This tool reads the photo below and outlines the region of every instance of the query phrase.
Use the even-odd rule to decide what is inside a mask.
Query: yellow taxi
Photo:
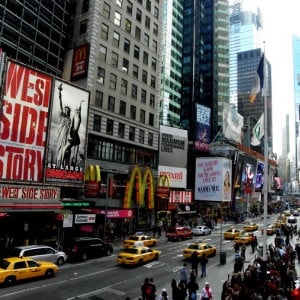
[[[234,240],[236,244],[241,245],[249,245],[251,243],[252,235],[251,233],[245,232],[241,232]]]
[[[5,258],[0,260],[0,284],[11,285],[18,281],[36,278],[39,277],[53,277],[58,271],[58,266],[55,264],[50,262],[36,261],[27,257],[11,257]]]
[[[279,228],[283,225],[287,224],[287,217],[285,216],[280,216],[282,217],[278,217],[278,218],[274,225],[275,225],[276,228]]]
[[[276,232],[276,228],[275,225],[268,225],[267,228],[267,235],[272,235]],[[264,234],[264,229],[261,229],[261,233]]]
[[[140,244],[141,241],[142,243],[142,245],[148,247],[153,247],[157,245],[157,239],[151,237],[143,234],[136,234],[129,237],[127,238],[129,239],[124,240],[122,246],[124,248],[132,247],[138,244]]]
[[[184,259],[190,259],[192,254],[192,253],[196,251],[198,255],[198,257],[200,257],[205,253],[207,257],[210,257],[216,255],[216,251],[217,251],[216,247],[211,245],[210,244],[205,242],[200,241],[191,244],[186,248],[183,251],[183,255]]]
[[[243,225],[243,229],[246,231],[254,231],[258,229],[258,225],[256,223],[250,222],[248,222]]]
[[[159,250],[143,246],[135,246],[137,247],[132,247],[123,249],[118,255],[116,260],[117,264],[131,266],[143,265],[143,264],[154,260],[158,260],[161,252]]]
[[[240,230],[239,230],[234,227],[232,227],[230,228],[224,232],[224,239],[233,239],[240,234]]]

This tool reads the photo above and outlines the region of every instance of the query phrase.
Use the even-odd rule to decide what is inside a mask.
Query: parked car
[[[66,253],[62,251],[58,251],[53,248],[49,246],[43,245],[29,245],[27,246],[18,246],[13,248],[9,255],[9,256],[14,257],[29,257],[37,261],[46,261],[54,263],[58,265],[60,265],[64,264],[67,259],[67,257]]]
[[[58,268],[56,264],[49,262],[41,262],[43,261],[38,262],[30,258],[25,257],[19,258],[21,257],[11,257],[5,258],[0,260],[0,284],[11,285],[17,281],[36,278],[39,277],[52,277],[58,272]]]
[[[131,266],[143,265],[144,263],[159,259],[159,256],[161,252],[159,250],[143,246],[139,246],[135,247],[132,247],[124,249],[119,253],[116,260],[117,264]]]
[[[212,229],[207,226],[201,226],[199,225],[192,229],[193,235],[207,235],[211,234]]]
[[[124,239],[122,247],[126,248],[134,246],[136,243],[137,242],[142,242],[143,244],[143,246],[149,247],[156,246],[157,244],[157,239],[149,237],[149,236],[142,234],[137,234],[135,235],[129,236],[125,241]]]
[[[73,238],[65,242],[64,249],[68,257],[71,261],[80,260],[84,261],[90,258],[98,257],[103,256],[110,256],[113,252],[113,248],[112,244],[104,242],[101,238],[85,237],[79,237],[77,238]]]
[[[168,228],[166,232],[166,236],[169,242],[170,241],[180,241],[186,239],[191,239],[193,235],[193,233],[190,227],[184,226],[172,226]]]
[[[205,253],[207,257],[211,257],[216,255],[216,251],[217,251],[216,247],[204,242],[200,241],[200,242],[193,243],[191,244],[183,250],[183,257],[186,259],[190,259],[193,252],[197,252],[199,258]]]

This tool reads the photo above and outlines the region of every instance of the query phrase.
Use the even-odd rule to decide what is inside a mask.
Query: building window
[[[151,1],[150,0],[146,0],[146,8],[150,13],[151,11]]]
[[[131,15],[132,15],[132,11],[133,5],[131,1],[127,1],[127,13]]]
[[[144,46],[145,44],[148,48],[149,46],[149,35],[145,33],[144,34]]]
[[[109,4],[105,2],[104,1],[103,10],[103,16],[108,19],[110,18],[110,12],[111,8]]]
[[[106,134],[111,135],[113,135],[113,131],[114,121],[110,119],[107,119]]]
[[[153,146],[153,133],[149,132],[148,135],[148,144],[149,146]]]
[[[99,59],[102,61],[106,62],[107,50],[107,48],[105,46],[101,45],[100,46],[99,55]]]
[[[156,77],[152,75],[151,78],[151,84],[150,84],[152,88],[154,88],[155,90],[156,86]]]
[[[141,102],[145,104],[146,102],[147,94],[146,90],[142,89],[141,92]]]
[[[120,34],[116,32],[114,32],[113,37],[113,44],[115,47],[119,47],[120,39]]]
[[[120,138],[124,138],[125,132],[125,124],[121,123],[119,123],[118,130],[118,137]]]
[[[158,36],[158,26],[155,22],[153,25],[153,34],[157,36]]]
[[[142,6],[143,3],[143,0],[138,0],[138,4],[139,2]]]
[[[159,10],[156,6],[154,9],[154,17],[157,19],[159,19]]]
[[[123,0],[116,0],[116,5],[120,7],[122,7]]]
[[[140,41],[141,35],[141,29],[140,28],[136,26],[135,29],[135,39],[139,41]]]
[[[144,144],[145,131],[141,129],[139,131],[139,143]]]
[[[147,84],[147,71],[143,70],[142,73],[142,81]]]
[[[155,107],[155,95],[154,94],[150,94],[150,101],[149,105],[152,107]]]
[[[93,131],[100,132],[101,130],[101,116],[97,115],[94,115],[93,127]]]
[[[123,71],[126,73],[128,73],[129,65],[129,61],[127,59],[123,58],[122,72]]]
[[[136,99],[137,97],[137,86],[134,84],[132,84],[131,95],[132,98]]]
[[[103,102],[103,92],[96,90],[95,99],[95,106],[96,106],[100,108],[102,108]]]
[[[129,140],[131,141],[135,141],[135,127],[131,126],[129,128]]]
[[[156,58],[152,57],[151,64],[152,70],[155,71],[157,70],[157,62]]]
[[[122,79],[121,84],[121,92],[123,95],[127,95],[128,83],[128,81],[124,79]]]
[[[109,88],[114,89],[112,90],[116,90],[117,80],[117,76],[114,74],[110,74],[110,79]]]
[[[130,117],[132,120],[136,120],[136,107],[132,105],[130,107]]]
[[[136,12],[136,20],[140,22],[141,22],[142,16],[142,11],[139,9],[137,9]]]
[[[139,68],[137,65],[133,65],[133,68],[132,73],[133,77],[137,78],[138,80],[138,76]]]
[[[146,65],[148,65],[148,53],[144,51],[143,54],[143,63]]]
[[[126,19],[125,26],[125,31],[129,33],[131,33],[132,24],[130,20]]]
[[[118,54],[114,52],[112,52],[111,57],[111,65],[114,67],[118,68]]]
[[[145,27],[150,30],[150,19],[147,15],[145,18]]]
[[[89,0],[83,0],[82,4],[82,8],[81,13],[83,14],[89,11]]]
[[[114,112],[115,110],[115,97],[111,96],[109,96],[108,99],[108,111]]]
[[[105,24],[102,23],[101,28],[101,38],[105,40],[106,40],[108,39],[109,27]]]
[[[126,102],[121,100],[120,103],[119,114],[123,116],[126,116]]]
[[[141,109],[140,112],[140,122],[144,124],[145,122],[145,118],[146,114],[145,110]]]
[[[154,114],[153,113],[149,113],[149,124],[150,126],[154,126]]]
[[[157,52],[157,41],[156,40],[152,40],[152,49],[156,54]]]
[[[128,39],[124,39],[124,47],[123,48],[124,52],[129,53],[130,51],[130,41]]]
[[[114,23],[115,25],[120,27],[121,23],[121,14],[117,12],[115,12]]]
[[[87,30],[87,20],[84,20],[80,22],[80,30],[79,34],[81,35],[86,34]]]
[[[135,45],[134,48],[134,57],[137,59],[139,59],[140,53],[140,48],[139,47]]]
[[[97,76],[97,82],[101,84],[104,84],[105,78],[105,69],[104,69],[100,67],[98,67]]]

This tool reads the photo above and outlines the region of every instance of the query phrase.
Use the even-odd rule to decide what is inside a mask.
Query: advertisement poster
[[[196,159],[195,193],[195,200],[216,201],[231,201],[232,187],[232,162],[230,159],[218,157],[200,157]]]
[[[2,104],[2,112],[0,115],[0,179],[5,180],[19,181],[42,182],[43,178],[43,173],[49,113],[50,97],[53,78],[35,70],[16,63],[12,61],[8,61]]]
[[[59,80],[55,80],[54,87],[54,95],[53,100],[49,139],[49,146],[46,167],[46,181],[55,181],[60,180],[60,182],[73,182],[83,183],[84,177],[84,163],[87,127],[87,121],[89,98],[89,92],[72,85]]]
[[[257,163],[257,168],[255,178],[255,191],[261,191],[263,190],[264,178],[264,163],[260,162]]]
[[[254,159],[250,157],[245,155],[244,160],[242,176],[242,190],[243,190],[245,194],[252,194],[254,191],[254,187],[257,163],[258,162]]]
[[[211,141],[211,109],[208,107],[198,104],[196,104],[196,133],[195,148],[196,150],[209,151],[209,145]]]

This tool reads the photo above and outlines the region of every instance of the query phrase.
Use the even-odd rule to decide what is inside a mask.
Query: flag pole
[[[268,200],[268,181],[269,183],[268,176],[269,171],[268,160],[268,118],[267,111],[268,113],[267,106],[267,86],[264,81],[264,84],[263,92],[264,110],[264,182],[263,186],[264,194],[264,217],[263,244],[263,260],[266,261],[267,259],[267,226],[268,204],[267,206]],[[263,77],[265,82],[266,81],[265,70],[265,61],[266,57],[265,52],[265,41],[264,44],[264,61],[263,63],[264,65],[263,69],[264,75]]]

